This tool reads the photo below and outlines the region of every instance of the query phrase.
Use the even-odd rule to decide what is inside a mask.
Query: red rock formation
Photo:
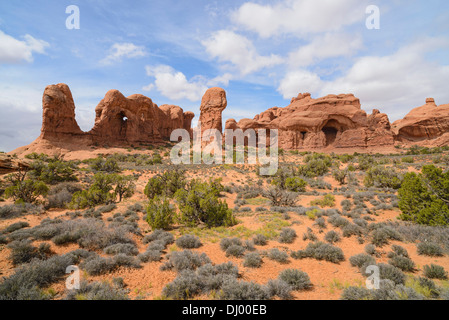
[[[321,149],[331,146],[337,148],[364,148],[375,145],[394,145],[394,138],[389,127],[388,117],[384,114],[380,114],[377,110],[369,117],[361,108],[360,101],[353,94],[331,95],[317,99],[312,99],[310,93],[299,94],[297,98],[293,98],[290,105],[284,108],[272,108],[256,116],[253,120],[243,119],[236,125],[242,129],[279,129],[279,147],[286,149]]]
[[[184,128],[189,130],[194,115],[191,111],[185,113],[179,106],[164,106],[160,108],[148,97],[138,94],[132,95],[126,98],[118,90],[110,90],[100,102],[95,109],[96,118],[94,127],[88,132],[83,132],[79,127],[75,118],[75,105],[69,88],[66,84],[49,85],[45,90],[43,98],[43,122],[40,137],[28,147],[20,148],[28,153],[40,149],[48,150],[54,147],[66,150],[76,150],[85,149],[93,145],[121,146],[125,147],[135,144],[145,144],[158,143],[169,139],[172,130]]]
[[[224,89],[216,87],[207,90],[202,99],[200,110],[201,111],[200,120],[202,133],[203,132],[208,129],[216,129],[222,132],[222,111],[226,108],[227,104],[226,93]]]
[[[393,130],[400,141],[405,142],[409,141],[413,142],[438,138],[439,137],[449,132],[449,104],[437,106],[433,98],[426,98],[426,104],[420,107],[414,109],[401,120],[394,122],[392,126]]]

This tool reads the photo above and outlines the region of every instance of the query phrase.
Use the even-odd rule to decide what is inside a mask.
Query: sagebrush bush
[[[365,254],[359,254],[349,258],[349,261],[353,267],[354,266],[360,268],[366,265],[367,266],[372,265],[376,265],[376,261],[372,256]]]
[[[355,224],[348,224],[342,228],[343,236],[343,237],[360,236],[363,234],[363,231],[361,227]]]
[[[337,214],[335,215],[333,215],[328,218],[328,223],[329,223],[335,227],[337,228],[341,228],[351,223],[348,220],[341,216]]]
[[[406,272],[413,272],[415,269],[415,264],[410,258],[399,255],[396,255],[389,260],[388,263]]]
[[[438,279],[445,280],[448,278],[448,274],[445,270],[444,267],[438,265],[432,264],[429,266],[430,265],[425,265],[423,269],[424,275],[426,277],[430,279]]]
[[[279,242],[282,243],[293,243],[297,236],[296,232],[294,229],[288,228],[283,228],[279,236]]]
[[[264,287],[260,285],[253,282],[238,281],[234,279],[234,280],[224,283],[219,293],[218,294],[218,298],[224,300],[266,300],[270,298],[267,292]]]
[[[280,263],[288,263],[289,261],[289,256],[287,253],[276,248],[274,248],[270,250],[267,255],[270,260],[272,260],[276,261]]]
[[[266,290],[270,298],[271,297],[277,296],[281,299],[286,300],[291,299],[292,295],[291,294],[292,288],[293,287],[284,281],[279,279],[275,279],[273,280],[269,280],[266,286]]]
[[[27,222],[23,221],[15,223],[14,223],[5,228],[2,232],[5,233],[11,233],[18,230],[29,227],[30,226]]]
[[[326,243],[320,242],[316,242],[314,243],[309,243],[305,250],[300,250],[291,254],[292,257],[296,259],[313,258],[319,260],[323,260],[335,263],[338,263],[345,260],[344,256],[343,251],[339,248]]]
[[[133,256],[137,255],[139,252],[135,244],[127,243],[126,244],[122,243],[118,243],[118,244],[111,245],[105,248],[104,252],[109,255],[116,255],[121,253],[124,254],[128,255]]]
[[[253,268],[257,268],[261,267],[262,263],[262,259],[259,253],[255,252],[250,252],[245,255],[243,265],[246,267]]]
[[[162,269],[169,269],[174,268],[177,272],[188,269],[190,270],[194,270],[203,265],[211,262],[207,255],[204,253],[200,254],[193,252],[189,250],[185,250],[181,251],[175,251],[169,254],[167,263],[162,266]]]
[[[177,246],[183,249],[189,249],[198,248],[202,246],[202,244],[200,240],[197,236],[186,234],[177,239],[176,242],[175,242]]]
[[[245,251],[245,249],[243,246],[235,245],[230,245],[226,250],[226,257],[242,257]]]
[[[262,234],[256,234],[253,239],[253,243],[256,245],[260,246],[264,246],[267,245],[268,241],[267,237]]]
[[[333,244],[341,240],[341,238],[337,231],[332,230],[325,234],[324,239],[326,241],[330,243],[331,244]]]
[[[388,255],[389,258],[393,258],[395,256],[400,256],[404,257],[409,258],[409,255],[406,249],[398,245],[393,245],[392,248],[392,253],[391,251]]]
[[[278,278],[286,283],[291,286],[292,289],[297,291],[310,289],[312,286],[312,284],[308,275],[304,272],[300,270],[294,269],[286,269],[280,273]]]
[[[10,258],[15,266],[30,262],[33,258],[40,259],[45,259],[50,253],[50,248],[48,244],[42,244],[37,248],[33,246],[31,240],[21,240],[17,241],[14,241],[9,244],[8,247],[11,251]]]
[[[224,251],[226,251],[230,246],[234,245],[239,246],[243,246],[243,244],[241,240],[237,238],[223,238],[220,243],[220,248]]]
[[[429,242],[422,242],[417,245],[417,250],[419,255],[434,256],[438,257],[439,256],[443,256],[444,254],[442,249],[437,243]]]
[[[80,283],[80,288],[75,290],[68,290],[64,299],[67,300],[129,300],[128,290],[124,289],[123,286],[115,284],[111,284],[107,282],[95,282],[89,283],[83,279]]]

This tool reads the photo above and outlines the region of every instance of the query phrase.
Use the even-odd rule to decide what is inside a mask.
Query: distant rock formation
[[[78,125],[75,116],[75,104],[69,87],[65,84],[49,85],[44,91],[43,100],[43,119],[40,137],[26,149],[29,153],[38,149],[48,150],[54,147],[66,150],[79,150],[93,145],[127,147],[131,145],[160,143],[170,139],[171,132],[176,129],[182,129],[191,130],[191,122],[195,115],[191,112],[185,112],[179,106],[167,105],[159,107],[148,97],[138,94],[126,97],[117,90],[110,90],[95,108],[95,126],[88,132],[83,132]]]
[[[227,104],[226,91],[221,88],[215,87],[207,90],[202,99],[200,109],[201,113],[200,117],[201,129],[202,132],[209,129],[216,129],[222,132],[222,111],[226,108]]]
[[[390,129],[390,123],[387,116],[376,110],[369,116],[361,109],[360,100],[351,94],[331,95],[317,99],[312,99],[310,93],[304,93],[291,100],[291,104],[284,108],[272,108],[258,115],[253,119],[243,119],[237,123],[229,122],[227,126],[237,127],[244,130],[249,129],[279,129],[279,147],[285,149],[323,149],[328,147],[341,148],[365,148],[375,146],[394,146],[394,136]]]
[[[398,139],[403,142],[417,142],[425,140],[435,139],[449,133],[449,104],[437,106],[433,98],[426,98],[426,104],[420,107],[414,109],[401,120],[394,122],[392,126],[394,132]]]

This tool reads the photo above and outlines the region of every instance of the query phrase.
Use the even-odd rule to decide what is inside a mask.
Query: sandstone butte
[[[397,145],[443,146],[449,144],[449,104],[437,106],[433,98],[428,98],[425,105],[412,110],[405,118],[391,124],[387,115],[375,109],[369,116],[361,107],[360,100],[352,94],[330,95],[313,100],[309,93],[303,93],[292,99],[290,105],[284,108],[275,107],[263,112],[252,119],[243,119],[237,122],[233,119],[226,120],[225,129],[279,129],[279,147],[288,150],[308,150],[321,151],[358,150],[369,152],[390,152]],[[171,132],[176,129],[186,129],[192,133],[191,124],[195,113],[183,111],[179,106],[167,105],[157,106],[150,98],[137,94],[125,97],[117,90],[110,90],[95,109],[95,125],[89,132],[83,132],[76,122],[74,101],[69,87],[65,84],[49,85],[43,93],[43,122],[40,136],[30,145],[16,149],[10,153],[22,156],[33,152],[60,153],[106,146],[113,147],[125,147],[163,143],[169,141]],[[202,130],[215,129],[223,131],[222,112],[227,106],[226,91],[220,88],[212,88],[207,90],[203,97],[200,108],[200,121]]]

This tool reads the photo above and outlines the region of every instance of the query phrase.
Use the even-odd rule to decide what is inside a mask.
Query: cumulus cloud
[[[321,80],[318,74],[303,70],[289,72],[281,82],[278,91],[286,98],[291,98],[301,92],[309,91],[323,97],[328,94],[353,93],[360,98],[365,109],[378,108],[390,115],[393,120],[401,118],[413,108],[423,104],[426,97],[434,97],[440,104],[449,102],[449,93],[447,89],[447,83],[449,83],[449,66],[426,60],[426,55],[439,49],[449,48],[449,39],[441,38],[426,38],[403,47],[393,54],[380,57],[376,56],[369,56],[358,58],[350,69],[342,76],[330,81]]]
[[[345,26],[353,24],[366,18],[365,10],[368,3],[368,0],[343,0],[339,1],[331,0],[285,0],[276,4],[270,5],[264,5],[252,2],[245,3],[232,14],[232,18],[234,22],[250,31],[256,32],[261,37],[267,37],[278,36],[282,34],[292,34],[296,36],[301,36],[308,33],[316,33],[334,31],[338,30]]]
[[[199,77],[194,78],[189,81],[183,73],[175,70],[171,67],[166,65],[160,65],[156,66],[147,66],[146,71],[147,75],[155,78],[155,82],[143,88],[143,90],[149,91],[155,88],[159,92],[164,96],[173,100],[179,100],[186,99],[192,101],[199,101],[207,89],[206,81],[203,78]]]
[[[297,49],[289,54],[289,65],[295,67],[301,66],[301,67],[313,64],[325,59],[344,56],[345,57],[351,56],[357,53],[357,51],[363,47],[363,41],[361,35],[338,34],[332,33],[327,33],[313,39],[313,41],[308,44]]]
[[[299,92],[309,92],[313,93],[318,91],[322,86],[323,83],[319,76],[316,74],[306,70],[298,70],[294,71],[288,72],[281,82],[278,88],[278,92],[282,94],[285,99],[289,99],[298,95]]]
[[[119,62],[123,60],[121,59],[128,58],[132,58],[145,57],[147,54],[145,47],[141,46],[137,46],[132,43],[116,43],[112,45],[109,51],[109,55],[99,62],[104,65],[109,65],[115,62]]]
[[[6,34],[0,30],[0,63],[19,63],[23,61],[29,62],[29,63],[33,62],[33,53],[45,54],[45,49],[51,45],[43,40],[36,39],[30,35],[25,35],[22,40],[18,40],[13,37]]]
[[[283,59],[277,55],[263,56],[259,55],[252,42],[245,37],[228,30],[221,30],[212,34],[210,38],[202,42],[207,51],[213,58],[217,58],[221,62],[231,63],[243,76],[260,70],[267,67],[271,67],[279,64],[283,62]]]

